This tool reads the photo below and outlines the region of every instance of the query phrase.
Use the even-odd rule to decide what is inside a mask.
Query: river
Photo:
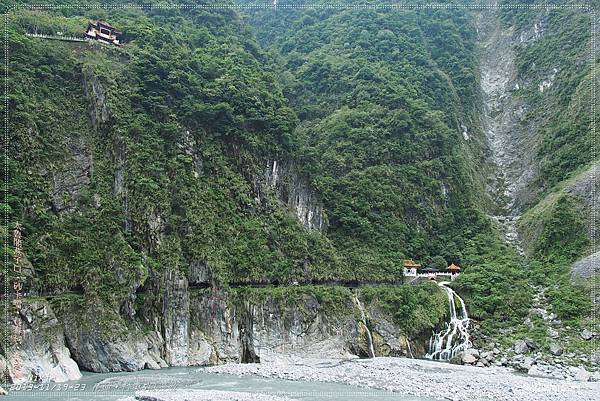
[[[335,401],[349,400],[408,401],[427,401],[432,399],[405,395],[387,391],[361,388],[343,384],[293,381],[252,376],[238,376],[223,374],[207,373],[196,367],[186,367],[184,368],[169,368],[158,371],[147,370],[136,372],[110,373],[85,373],[80,380],[60,384],[50,383],[31,385],[24,389],[11,391],[9,396],[2,397],[2,401],[38,401],[42,400],[53,401],[134,401],[133,396],[136,390],[173,389],[173,391],[194,389],[219,390],[268,394],[288,397],[292,399],[312,401],[322,400]]]

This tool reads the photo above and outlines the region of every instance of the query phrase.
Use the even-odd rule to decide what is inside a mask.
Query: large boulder
[[[569,371],[575,381],[583,381],[585,382],[590,381],[592,374],[585,369],[586,368],[578,367],[571,367],[570,366]]]
[[[536,350],[539,348],[538,344],[532,339],[528,338],[524,340],[527,346],[530,350]]]
[[[477,360],[478,359],[480,358],[480,354],[479,350],[474,348],[471,348],[464,351],[466,354],[470,354],[474,356]]]
[[[461,363],[470,365],[475,364],[478,360],[477,356],[475,354],[471,353],[469,353],[465,351],[466,352],[461,353],[460,357],[461,359]]]
[[[535,360],[530,357],[526,357],[521,361],[516,366],[518,370],[526,372],[535,364]]]
[[[563,348],[556,344],[551,344],[550,347],[550,353],[555,356],[559,356],[562,355],[563,351]]]
[[[586,328],[580,334],[581,338],[587,341],[592,340],[596,335],[596,333],[592,332]]]
[[[600,263],[600,252],[597,252],[586,257],[581,259],[573,264],[571,270],[571,278],[573,281],[588,280],[594,276],[595,266],[598,266]]]
[[[516,354],[522,354],[527,353],[531,350],[530,349],[526,341],[524,340],[516,340],[513,345],[513,349]]]
[[[489,361],[494,359],[494,352],[492,351],[485,351],[480,354],[480,357],[488,360]]]

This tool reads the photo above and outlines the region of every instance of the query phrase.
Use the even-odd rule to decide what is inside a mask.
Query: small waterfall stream
[[[407,343],[407,347],[410,354],[410,357],[413,358],[414,358],[414,355],[413,355],[410,343],[410,340],[411,339],[407,338],[406,343]]]
[[[457,295],[455,291],[446,286],[447,282],[442,282],[438,285],[447,292],[450,312],[449,320],[446,324],[446,328],[441,330],[437,333],[434,332],[430,339],[429,350],[425,358],[445,361],[450,359],[455,356],[458,352],[466,350],[471,347],[471,343],[468,330],[469,326],[469,320],[464,301]],[[461,304],[457,309],[456,300]]]
[[[368,348],[369,358],[374,358],[375,356],[372,334],[367,324],[365,311],[363,306],[360,301],[356,293],[354,295],[354,300],[361,314],[361,320],[365,328],[368,342]]]

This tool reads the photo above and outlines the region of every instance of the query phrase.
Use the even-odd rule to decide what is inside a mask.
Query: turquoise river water
[[[83,378],[77,381],[57,384],[49,383],[31,385],[14,386],[7,397],[2,397],[2,401],[38,401],[42,400],[53,401],[133,401],[136,390],[170,389],[175,392],[179,389],[196,389],[219,390],[273,394],[299,400],[314,401],[324,400],[331,401],[353,400],[360,401],[376,400],[381,401],[433,401],[429,399],[380,390],[366,389],[343,384],[310,382],[300,382],[251,376],[242,377],[227,375],[206,373],[197,368],[188,367],[186,368],[170,368],[157,371],[145,370],[137,372],[111,373],[84,373]]]

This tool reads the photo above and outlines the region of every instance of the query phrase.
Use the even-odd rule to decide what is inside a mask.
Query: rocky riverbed
[[[274,356],[269,360],[259,364],[231,364],[202,368],[204,372],[240,375],[256,375],[265,377],[301,381],[331,382],[349,384],[365,388],[381,389],[415,396],[458,401],[498,400],[509,401],[594,401],[600,398],[600,382],[561,380],[523,375],[509,368],[492,366],[484,369],[475,366],[457,365],[432,361],[404,358],[389,358],[330,360]]]
[[[480,367],[506,367],[533,376],[580,381],[600,381],[600,372],[597,368],[597,363],[600,358],[600,353],[594,352],[588,354],[571,352],[565,353],[562,347],[555,343],[550,345],[549,353],[543,352],[539,344],[531,338],[525,338],[514,342],[510,349],[499,349],[501,344],[491,343],[492,349],[469,349],[458,354],[449,361],[453,364],[470,365]],[[583,329],[581,336],[588,336],[592,340],[597,334]]]

